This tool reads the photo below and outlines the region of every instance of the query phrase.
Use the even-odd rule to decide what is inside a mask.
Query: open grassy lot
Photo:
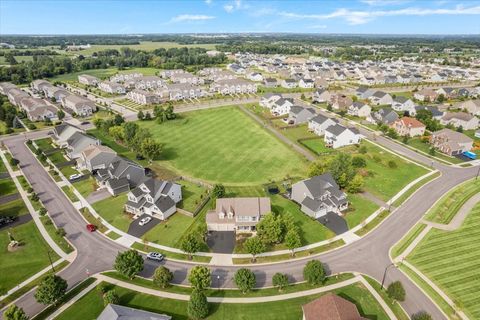
[[[6,178],[4,179],[0,179],[0,196],[3,196],[12,194],[17,193],[17,190],[15,184],[11,178]]]
[[[93,129],[88,131],[88,134],[93,136],[98,139],[102,141],[102,144],[112,149],[120,155],[144,165],[147,164],[136,160],[135,157],[135,153],[131,151],[127,148],[117,143],[109,136],[105,134],[101,131],[97,129]]]
[[[117,73],[124,73],[139,72],[145,75],[154,75],[160,70],[155,68],[128,68],[124,70],[118,70],[118,68],[109,68],[105,69],[94,69],[75,72],[56,76],[50,79],[53,81],[57,80],[60,81],[78,81],[78,75],[85,74],[91,75],[99,78],[100,79],[105,79]]]
[[[94,184],[96,187],[96,184],[93,177],[90,177],[92,178],[82,180],[77,182],[73,183],[73,185],[82,196],[86,197],[95,190],[94,189]]]
[[[407,259],[433,281],[455,301],[471,319],[480,319],[480,313],[480,278],[477,273],[480,268],[480,248],[478,244],[480,240],[480,205],[477,205],[469,215],[460,229],[453,231],[444,231],[436,229],[432,229]]]
[[[13,235],[16,240],[23,244],[14,252],[8,252],[7,248],[9,241],[8,234],[8,230],[5,229],[0,232],[0,287],[3,290],[8,290],[40,271],[48,266],[49,262],[47,254],[47,250],[51,250],[48,245],[44,240],[33,221],[28,222],[16,227],[11,230]],[[53,251],[50,254],[54,262],[58,257]]]
[[[47,157],[56,165],[68,161],[64,156],[64,153],[60,150],[48,155]]]
[[[24,203],[22,199],[16,199],[18,200],[11,201],[7,203],[0,205],[0,216],[13,216],[17,217],[26,214],[28,214],[28,210]]]
[[[131,220],[129,215],[124,213],[124,206],[127,200],[126,192],[115,197],[111,197],[100,201],[93,204],[92,206],[101,217],[114,226],[123,231],[126,232],[132,220]]]
[[[226,184],[250,184],[266,182],[271,179],[276,180],[282,179],[289,175],[296,176],[304,174],[307,164],[299,155],[274,137],[237,108],[228,107],[226,108],[197,111],[183,114],[181,119],[171,121],[161,124],[151,121],[138,122],[140,126],[148,129],[158,141],[164,143],[163,158],[159,163],[182,174],[190,175],[212,182],[220,182]]]
[[[207,195],[208,189],[202,186],[189,181],[183,180],[179,180],[175,182],[178,183],[182,186],[182,201],[179,205],[179,207],[190,212],[194,212],[198,206],[202,203]]]
[[[302,311],[301,306],[321,296],[322,294],[308,296],[281,301],[253,304],[210,304],[210,314],[207,319],[241,319],[245,320],[254,319],[273,319],[277,320],[288,319],[300,319],[302,315]],[[150,311],[169,315],[176,319],[188,319],[187,312],[187,301],[174,300],[157,297],[133,291],[117,286],[112,286],[120,296],[120,304]],[[362,285],[358,284],[348,286],[338,289],[333,292],[355,303],[361,315],[369,319],[378,319],[376,320],[388,319],[388,317],[378,303]],[[103,309],[103,300],[97,290],[93,290],[83,297],[76,303],[63,312],[57,319],[93,319],[97,317]]]
[[[345,213],[345,219],[347,222],[349,229],[353,228],[362,222],[377,210],[379,206],[371,201],[357,194],[348,194],[348,200],[350,204],[348,209]]]
[[[480,180],[473,179],[464,183],[450,191],[441,198],[428,212],[425,218],[430,221],[447,224],[451,221],[466,201],[476,194],[480,192]]]
[[[69,166],[64,166],[66,167],[62,167],[60,170],[64,176],[68,179],[70,176],[71,175],[80,173],[73,167]]]
[[[40,148],[42,151],[46,151],[54,148],[53,144],[52,146],[52,142],[51,138],[45,138],[36,140],[35,139],[35,143],[39,149]]]

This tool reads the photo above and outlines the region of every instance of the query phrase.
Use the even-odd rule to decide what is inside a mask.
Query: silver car
[[[147,255],[147,259],[152,260],[158,261],[162,261],[164,258],[165,257],[161,254],[157,252],[149,252]]]

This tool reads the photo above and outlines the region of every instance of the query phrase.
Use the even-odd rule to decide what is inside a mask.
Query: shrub
[[[197,320],[198,319],[203,319],[207,317],[209,312],[209,307],[207,299],[202,290],[194,289],[191,294],[190,299],[188,303],[187,311],[189,318]]]
[[[426,312],[422,311],[413,315],[412,314],[411,320],[431,320],[433,319],[431,315]]]
[[[357,156],[352,158],[352,165],[357,168],[363,168],[367,166],[366,161],[363,157],[359,157]]]
[[[62,237],[66,236],[66,232],[65,232],[64,228],[61,227],[56,230],[56,234]]]
[[[383,160],[377,155],[374,155],[372,158],[374,162],[379,163]]]
[[[103,295],[105,293],[108,291],[108,285],[104,283],[100,283],[96,288],[99,293]]]
[[[399,301],[401,302],[405,300],[405,291],[401,282],[399,281],[395,281],[390,284],[387,289],[387,293],[390,298],[394,300]]]
[[[106,292],[103,295],[104,306],[106,306],[109,304],[118,304],[120,300],[118,295],[117,295],[115,290],[110,290]]]
[[[9,164],[13,167],[17,166],[19,164],[19,160],[15,158],[11,158],[9,161]]]
[[[47,212],[46,208],[42,207],[41,209],[40,207],[39,213],[42,217],[43,216],[47,214]]]
[[[234,276],[234,281],[238,288],[244,293],[248,292],[250,290],[255,286],[256,282],[255,274],[249,269],[243,268],[239,269],[238,269]]]
[[[389,161],[388,162],[388,167],[393,169],[398,167],[397,163],[395,161],[391,160]]]
[[[27,191],[27,193],[31,194],[34,190],[31,186],[29,186],[26,191]]]
[[[38,202],[39,200],[39,198],[37,194],[35,193],[33,193],[31,197],[31,200],[35,202]]]

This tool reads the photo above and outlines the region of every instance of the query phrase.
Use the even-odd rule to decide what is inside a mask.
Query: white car
[[[72,174],[71,176],[70,174],[69,180],[72,180],[80,178],[82,175],[80,174]]]
[[[146,218],[142,218],[139,223],[140,226],[143,226],[151,221],[153,219],[150,217],[144,217]]]
[[[147,255],[147,259],[159,261],[162,261],[164,258],[165,257],[161,254],[156,252],[149,252]]]

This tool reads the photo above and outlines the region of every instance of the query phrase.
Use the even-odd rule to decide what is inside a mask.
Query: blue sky
[[[331,0],[296,1],[292,0],[272,1],[226,0],[130,1],[132,0],[104,1],[89,0],[51,1],[0,0],[0,34],[112,34],[163,33],[277,32],[322,33],[415,34],[480,34],[480,0],[451,1],[445,0]]]

